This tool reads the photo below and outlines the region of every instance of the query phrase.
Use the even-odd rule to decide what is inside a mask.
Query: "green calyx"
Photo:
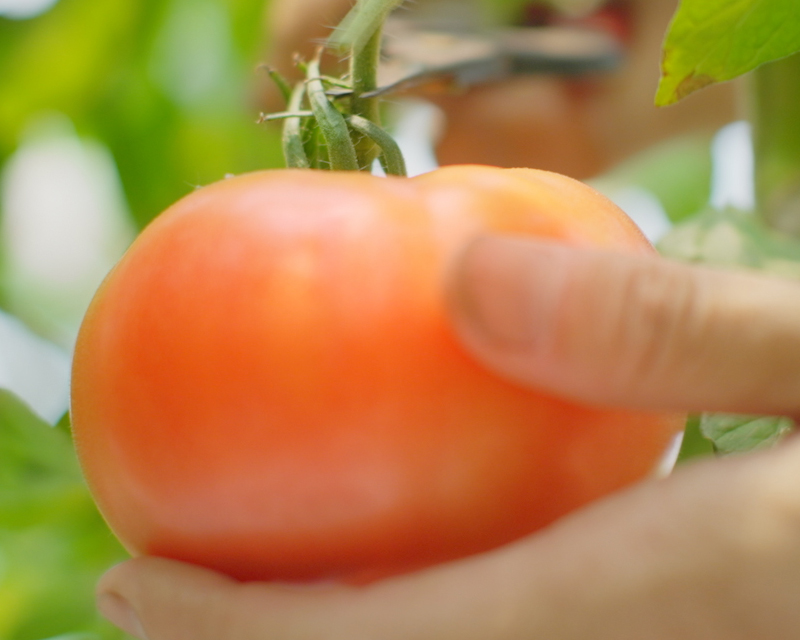
[[[379,160],[386,174],[406,176],[404,159],[395,141],[380,125],[379,98],[370,95],[377,87],[377,71],[379,62],[383,23],[390,10],[401,3],[397,0],[359,0],[329,41],[328,46],[350,51],[350,73],[340,78],[332,78],[321,73],[320,67],[323,49],[319,49],[313,60],[299,65],[305,72],[305,79],[292,88],[276,72],[270,72],[287,101],[286,111],[262,116],[261,121],[283,119],[283,151],[288,167],[326,169],[336,171],[370,171],[375,160]]]

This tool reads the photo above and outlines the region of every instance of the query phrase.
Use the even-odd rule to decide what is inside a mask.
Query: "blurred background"
[[[282,166],[277,130],[255,125],[259,110],[254,89],[263,44],[264,0],[0,0],[0,306],[6,313],[0,316],[0,386],[15,393],[0,395],[0,640],[35,640],[54,637],[121,637],[94,614],[93,585],[100,572],[125,555],[99,518],[82,484],[65,426],[52,428],[66,410],[70,351],[81,318],[94,290],[139,229],[167,206],[196,187],[223,178],[226,174]]]
[[[71,447],[67,411],[70,354],[81,318],[96,287],[139,230],[174,201],[199,186],[245,171],[282,166],[278,128],[256,124],[264,99],[265,71],[258,68],[268,47],[265,26],[275,13],[263,0],[0,0],[0,390],[0,590],[0,640],[91,639],[123,637],[95,615],[92,592],[98,574],[125,555],[103,524],[83,486]],[[666,127],[662,134],[627,147],[578,178],[590,178],[638,220],[654,240],[716,198],[724,206],[739,198],[739,207],[748,208],[749,180],[747,126],[727,130],[715,139],[716,125],[732,120],[727,106],[705,126]],[[403,104],[395,100],[395,128],[423,171],[434,166],[434,137],[449,161],[459,159],[459,147],[445,124],[472,97],[475,105],[486,104],[478,91]],[[500,20],[533,26],[545,14],[528,9],[498,13]],[[650,65],[644,95],[651,96],[657,82],[658,68]],[[657,54],[660,40],[650,34],[649,48]],[[665,0],[668,16],[677,2]],[[465,121],[462,131],[475,128]]]

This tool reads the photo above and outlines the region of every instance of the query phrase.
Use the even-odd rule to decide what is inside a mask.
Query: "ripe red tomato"
[[[101,286],[83,323],[75,353],[72,401],[73,434],[88,482],[109,524],[131,553],[163,556],[204,565],[242,579],[371,579],[479,552],[525,536],[575,508],[649,474],[682,424],[682,416],[591,408],[523,388],[489,373],[465,352],[449,325],[443,296],[450,262],[472,237],[487,231],[557,238],[567,243],[650,253],[651,247],[622,211],[588,187],[557,174],[462,165],[410,179],[292,170],[253,173],[202,188],[175,204],[144,231]]]

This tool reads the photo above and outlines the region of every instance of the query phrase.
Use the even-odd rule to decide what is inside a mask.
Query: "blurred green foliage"
[[[707,439],[713,442],[716,452],[720,455],[729,455],[736,454],[773,447],[792,432],[794,428],[794,423],[792,419],[784,416],[761,416],[715,413],[707,413],[702,415],[700,425],[701,432]]]
[[[101,572],[113,563],[123,559],[125,554],[100,517],[83,483],[74,453],[67,425],[52,427],[38,418],[9,393],[0,391],[0,558],[0,637],[4,640],[38,640],[67,633],[84,633],[89,638],[122,638],[121,634],[99,619],[94,609],[92,596],[94,583]]]
[[[682,464],[694,459],[714,455],[714,445],[701,431],[700,427],[701,419],[700,415],[695,414],[688,417],[679,453],[676,464]]]
[[[144,225],[168,205],[195,187],[234,173],[282,165],[277,131],[254,124],[258,114],[257,90],[260,80],[257,66],[262,48],[264,0],[61,0],[48,13],[30,20],[0,19],[0,151],[0,163],[13,151],[26,125],[40,113],[54,111],[68,115],[81,135],[99,139],[110,148],[118,167],[131,211],[139,227]]]
[[[255,124],[259,113],[258,94],[267,74],[257,69],[263,47],[264,0],[61,0],[43,15],[25,20],[0,19],[0,166],[4,165],[22,141],[27,128],[51,113],[66,115],[82,138],[97,141],[109,149],[118,169],[130,211],[139,229],[192,188],[223,178],[226,174],[282,166],[278,130]],[[58,637],[80,640],[123,638],[122,634],[96,615],[93,598],[94,584],[104,569],[127,556],[101,519],[83,483],[67,428],[53,428],[40,420],[11,395],[0,390],[0,640],[39,640]],[[47,189],[47,175],[42,175],[42,188]]]
[[[657,198],[672,223],[681,222],[705,209],[711,194],[712,169],[711,136],[704,133],[689,133],[668,140],[643,151],[624,161],[607,173],[590,182],[601,191],[607,193],[633,185],[646,189]]]

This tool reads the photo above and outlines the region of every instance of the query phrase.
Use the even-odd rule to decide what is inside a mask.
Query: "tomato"
[[[653,249],[620,209],[586,186],[561,176],[533,170],[463,166],[446,168],[412,179],[380,178],[358,173],[283,170],[243,175],[199,189],[174,205],[147,227],[99,289],[82,325],[75,353],[71,407],[75,441],[87,481],[110,527],[132,553],[157,555],[207,566],[240,579],[316,579],[367,580],[461,557],[505,544],[544,526],[577,507],[648,475],[682,425],[682,416],[586,407],[502,380],[472,359],[459,343],[447,318],[444,292],[453,258],[478,234],[492,232],[548,237],[578,246],[600,246],[641,254]]]

